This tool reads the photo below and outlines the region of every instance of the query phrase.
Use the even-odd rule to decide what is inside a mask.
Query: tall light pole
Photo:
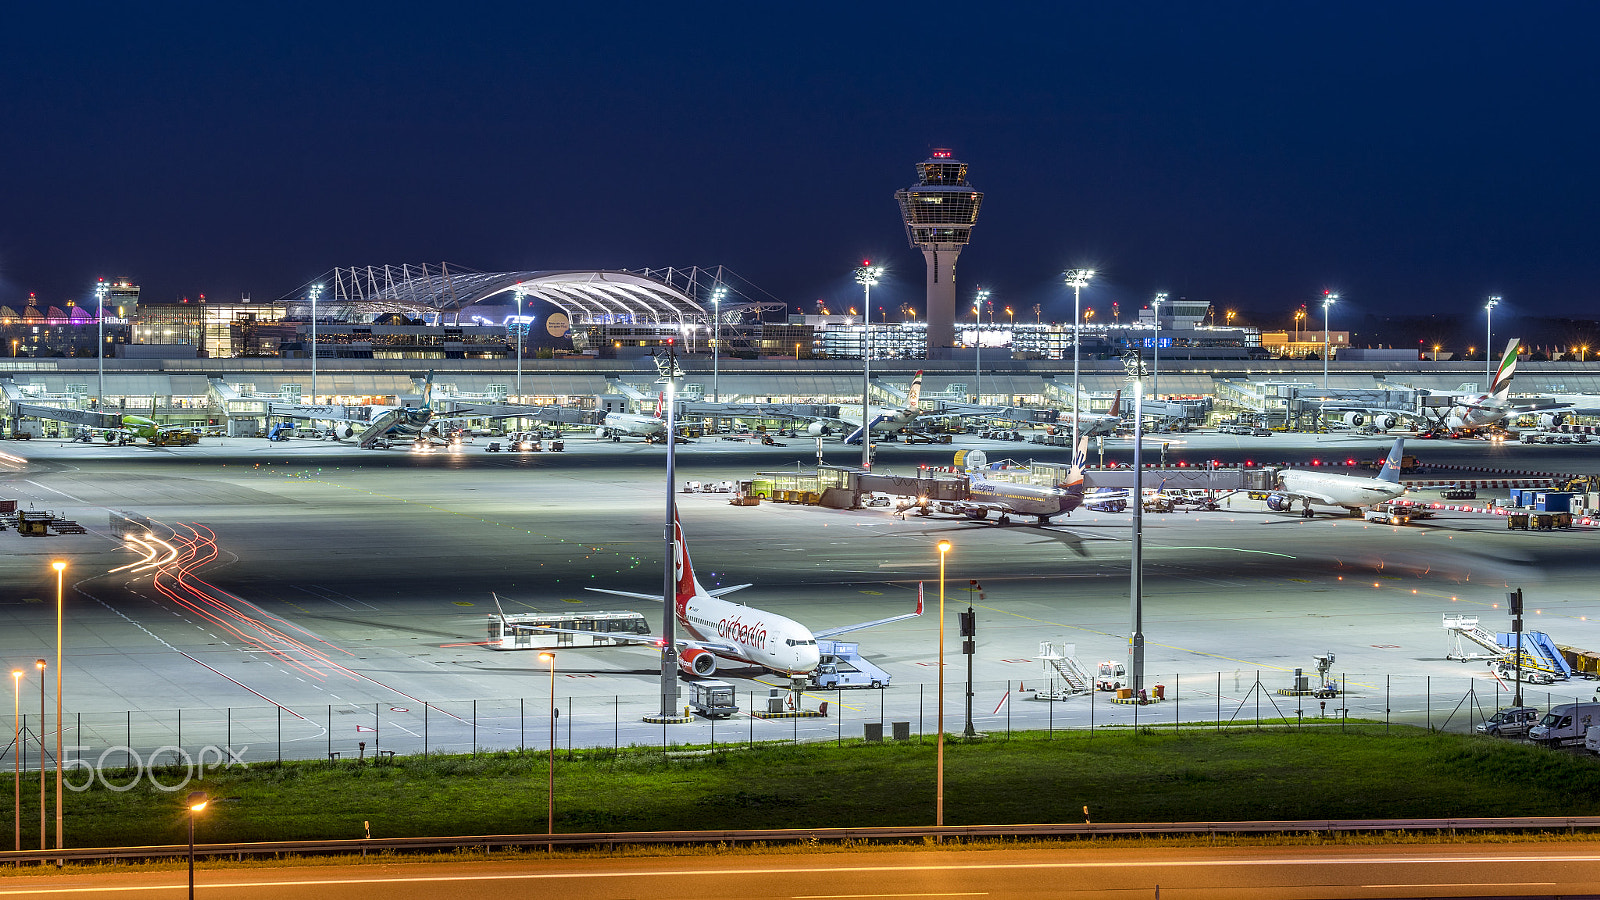
[[[318,346],[317,335],[317,314],[316,310],[317,302],[324,287],[319,283],[312,286],[310,290],[311,310],[311,361],[312,405],[317,405],[317,350]]]
[[[21,805],[20,788],[20,776],[22,749],[20,738],[20,680],[24,671],[16,668],[12,673],[14,685],[14,740],[13,744],[14,756],[14,850],[21,851],[20,828],[20,809]]]
[[[992,291],[986,289],[978,289],[976,296],[976,300],[973,307],[975,314],[975,403],[982,403],[981,394],[981,371],[982,323],[980,310],[983,304],[987,302]]]
[[[1134,384],[1134,402],[1133,485],[1130,499],[1133,505],[1130,579],[1130,629],[1128,683],[1136,699],[1143,687],[1145,639],[1142,629],[1142,407],[1142,384],[1143,368],[1142,359],[1134,354],[1126,363],[1128,373]]]
[[[517,358],[516,381],[515,385],[518,404],[522,403],[521,383],[524,334],[526,330],[521,311],[524,294],[520,284],[515,291],[516,313],[514,319],[514,325],[517,337]]]
[[[64,800],[63,789],[62,667],[63,663],[63,580],[66,561],[57,560],[51,564],[57,575],[56,632],[56,719],[55,798],[56,850],[63,847]]]
[[[1339,294],[1325,292],[1325,298],[1323,302],[1324,316],[1324,352],[1323,356],[1324,370],[1323,387],[1324,391],[1328,390],[1329,358],[1331,351],[1331,339],[1329,329],[1329,315],[1331,307],[1339,298]]]
[[[547,834],[553,835],[554,805],[554,753],[556,741],[555,670],[556,656],[554,652],[543,652],[539,654],[539,660],[549,663],[550,683],[549,722],[550,731],[548,753],[547,799]],[[547,845],[548,852],[553,852],[553,842]]]
[[[721,402],[718,387],[718,379],[720,348],[720,302],[726,297],[726,287],[719,285],[712,291],[713,317],[713,326],[714,330],[712,344],[713,366],[713,403]]]
[[[46,785],[44,761],[46,752],[45,737],[45,670],[47,666],[47,659],[36,659],[36,668],[40,684],[40,722],[38,736],[40,772],[39,782],[40,788],[40,810],[39,817],[40,839],[40,851],[48,849],[46,833]]]
[[[194,895],[194,863],[195,857],[194,846],[195,820],[198,813],[205,809],[209,800],[206,792],[196,791],[189,794],[186,803],[188,811],[188,835],[189,839],[188,854],[188,897],[193,900]]]
[[[1487,336],[1485,353],[1486,359],[1486,380],[1482,393],[1489,393],[1493,387],[1493,370],[1495,362],[1493,358],[1492,312],[1495,307],[1500,304],[1502,298],[1498,296],[1490,296],[1486,304],[1486,320]]]
[[[104,392],[104,369],[103,362],[105,349],[104,332],[104,298],[108,289],[105,279],[100,278],[95,288],[97,303],[98,341],[97,347],[98,381],[96,409],[105,409]]]
[[[663,635],[664,643],[660,679],[660,717],[646,719],[664,724],[684,721],[677,708],[677,678],[678,656],[675,644],[676,589],[678,561],[677,554],[681,537],[678,533],[675,503],[675,390],[676,380],[684,374],[677,364],[674,346],[669,342],[666,359],[656,358],[661,375],[656,383],[664,385],[667,409],[666,434],[667,443],[664,540]]]
[[[1168,292],[1159,292],[1152,301],[1152,307],[1154,314],[1155,337],[1153,342],[1152,377],[1152,399],[1159,398],[1159,346],[1160,324],[1160,305],[1168,299]]]
[[[1096,273],[1091,269],[1076,268],[1066,271],[1066,284],[1074,289],[1073,344],[1073,405],[1072,452],[1076,453],[1079,440],[1080,421],[1079,352],[1081,333],[1081,320],[1080,308],[1081,290]]]
[[[870,288],[878,282],[884,272],[884,267],[871,265],[870,260],[864,260],[862,265],[855,269],[855,281],[864,288],[863,343],[863,382],[862,399],[863,403],[862,462],[863,471],[871,468],[871,419],[869,405],[870,357]]]
[[[952,546],[949,540],[940,540],[937,545],[939,556],[940,575],[939,632],[939,671],[937,705],[937,729],[936,826],[942,827],[944,823],[944,670],[945,636],[944,624],[945,572],[946,557]]]

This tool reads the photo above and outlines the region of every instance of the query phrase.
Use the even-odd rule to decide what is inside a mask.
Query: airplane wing
[[[917,606],[914,612],[862,623],[814,632],[814,637],[818,639],[827,639],[849,632],[920,616],[924,607],[923,586],[919,581]]]
[[[658,601],[662,599],[662,594],[650,594],[589,587],[584,589],[595,592],[640,599]],[[752,586],[753,582],[739,585],[730,586],[707,590],[707,594],[714,597],[720,597]]]
[[[1310,491],[1293,491],[1282,490],[1274,492],[1275,493],[1298,499],[1304,498],[1312,500],[1325,505],[1340,505],[1340,503],[1327,494]]]

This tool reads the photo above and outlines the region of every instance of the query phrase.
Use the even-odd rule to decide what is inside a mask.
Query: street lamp
[[[718,377],[720,349],[720,303],[726,295],[726,287],[719,285],[712,291],[713,317],[713,326],[714,330],[712,344],[713,366],[713,403],[720,402],[718,387]]]
[[[1442,345],[1436,344],[1433,346],[1434,362],[1437,363],[1438,361],[1438,356]]]
[[[1073,376],[1073,452],[1075,454],[1079,439],[1080,421],[1079,350],[1081,334],[1081,321],[1080,308],[1081,290],[1096,273],[1091,269],[1076,268],[1067,270],[1065,283],[1074,289]]]
[[[57,574],[56,633],[56,758],[55,794],[56,850],[63,848],[64,797],[62,788],[63,778],[62,680],[63,650],[63,578],[66,561],[56,560],[51,565]]]
[[[538,657],[540,661],[548,663],[550,675],[549,736],[547,790],[547,834],[553,835],[554,805],[554,753],[556,741],[555,672],[556,656],[554,652],[541,652]],[[553,842],[547,845],[548,852],[553,852]]]
[[[1152,400],[1159,397],[1159,380],[1158,376],[1159,364],[1160,305],[1167,301],[1169,295],[1165,291],[1156,294],[1152,304],[1155,332],[1151,373],[1152,373]]]
[[[1329,293],[1325,291],[1325,298],[1323,303],[1324,313],[1324,352],[1323,356],[1324,368],[1323,388],[1325,392],[1328,387],[1329,357],[1331,349],[1329,327],[1329,314],[1331,307],[1339,298],[1338,293]]]
[[[975,390],[974,403],[981,403],[981,369],[982,325],[980,309],[988,301],[991,291],[987,289],[978,289],[973,307],[975,318]]]
[[[884,267],[871,265],[870,260],[863,260],[863,264],[855,269],[855,279],[864,289],[863,344],[863,361],[862,418],[863,422],[862,443],[862,469],[871,469],[871,419],[869,406],[870,356],[871,351],[870,336],[870,288],[878,283],[884,272]]]
[[[108,289],[105,279],[100,278],[95,288],[97,303],[98,341],[97,348],[98,378],[97,409],[104,409],[104,369],[103,362],[105,349],[104,332],[104,298]]]
[[[198,813],[204,810],[208,803],[207,793],[203,791],[197,791],[189,793],[186,804],[189,813],[188,846],[188,897],[193,900],[194,894],[194,867],[195,857],[194,846],[195,820]]]
[[[316,309],[317,301],[325,288],[320,283],[312,286],[310,290],[311,310],[311,358],[312,406],[317,404],[317,316]]]
[[[1486,323],[1487,335],[1485,356],[1486,360],[1486,380],[1483,392],[1488,394],[1493,388],[1493,371],[1494,361],[1492,357],[1493,338],[1492,331],[1492,312],[1495,307],[1500,304],[1502,298],[1498,296],[1490,296],[1486,304]]]
[[[48,663],[45,659],[36,659],[36,665],[40,686],[40,722],[38,734],[40,770],[39,784],[40,788],[40,808],[39,817],[40,839],[40,851],[47,849],[46,830],[46,782],[44,777],[45,739],[45,682],[44,673]]]
[[[1584,362],[1587,351],[1587,345],[1583,345],[1579,347],[1580,353],[1580,363]]]
[[[939,630],[939,672],[937,706],[937,751],[936,826],[942,827],[944,823],[944,674],[945,635],[944,626],[945,574],[946,557],[952,546],[949,540],[940,540],[937,545],[939,556],[940,575]]]
[[[14,832],[15,850],[21,851],[20,830],[20,810],[21,806],[20,789],[20,777],[22,746],[20,742],[20,681],[24,670],[16,669],[11,672],[14,683],[14,739],[13,743],[14,757]]]

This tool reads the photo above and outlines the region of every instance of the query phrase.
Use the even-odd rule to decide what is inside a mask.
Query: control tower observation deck
[[[955,262],[969,240],[984,196],[967,183],[967,164],[953,158],[950,149],[935,149],[930,157],[916,166],[919,178],[917,185],[895,192],[911,246],[921,249],[926,261],[927,336],[928,358],[939,358],[943,349],[953,347],[956,299]]]

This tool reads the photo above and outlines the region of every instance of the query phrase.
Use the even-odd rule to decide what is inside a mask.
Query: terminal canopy
[[[560,270],[505,272],[482,272],[448,264],[413,265],[336,268],[319,282],[306,284],[287,300],[307,303],[314,285],[322,285],[319,302],[344,306],[361,304],[420,317],[426,313],[461,310],[500,295],[520,293],[529,300],[542,300],[566,313],[573,324],[652,323],[709,324],[709,314],[694,297],[702,281],[712,281],[711,269],[621,270]],[[510,303],[510,296],[498,302]]]

